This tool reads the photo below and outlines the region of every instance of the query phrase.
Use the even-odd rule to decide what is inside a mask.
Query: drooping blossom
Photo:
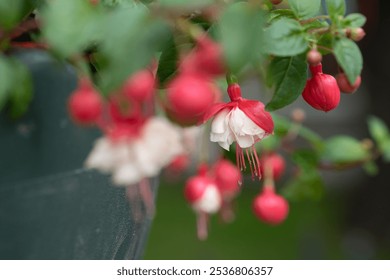
[[[146,120],[141,128],[139,133],[130,138],[123,137],[118,139],[105,136],[97,140],[85,163],[87,168],[93,168],[112,175],[113,180],[115,184],[125,186],[138,183],[144,178],[154,177],[159,174],[162,168],[169,164],[173,158],[183,152],[183,148],[179,129],[171,124],[166,119],[159,117],[153,117]]]
[[[260,164],[254,144],[269,135],[273,133],[274,125],[271,115],[266,111],[263,103],[255,100],[249,100],[242,98],[240,88],[238,84],[231,84],[228,88],[228,93],[231,101],[227,103],[218,103],[212,106],[210,110],[204,115],[204,122],[213,117],[211,128],[210,140],[217,143],[224,149],[229,150],[230,145],[236,141],[236,156],[237,164],[241,170],[246,168],[244,153],[246,153],[249,164],[252,174],[260,178],[261,177]]]

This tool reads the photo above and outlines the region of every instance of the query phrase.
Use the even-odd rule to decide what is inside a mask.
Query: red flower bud
[[[334,77],[330,75],[322,73],[322,63],[315,66],[309,66],[312,74],[312,78],[308,79],[304,90],[302,94],[305,101],[315,109],[320,110],[327,112],[337,107],[340,101],[340,90]]]
[[[210,81],[203,77],[193,74],[181,74],[170,82],[167,88],[167,92],[168,110],[172,112],[172,115],[184,120],[191,122],[192,120],[197,122],[214,102],[216,89],[211,83]]]
[[[125,96],[129,98],[130,100],[139,102],[143,102],[151,99],[155,90],[155,79],[151,71],[147,70],[142,70],[132,75],[125,83],[123,87],[123,91]]]
[[[349,37],[353,40],[357,42],[361,40],[365,37],[366,33],[365,32],[362,28],[355,28],[350,31],[350,35]]]
[[[307,54],[307,61],[310,65],[314,66],[320,64],[322,60],[322,54],[315,49],[311,49]]]
[[[276,194],[272,188],[265,186],[261,194],[257,196],[253,202],[253,209],[254,213],[258,218],[264,222],[272,225],[276,225],[282,223],[287,217],[289,210],[289,206],[287,201],[281,196]]]
[[[91,82],[87,78],[82,78],[79,83],[78,88],[73,92],[69,98],[68,105],[69,113],[73,120],[77,123],[87,125],[96,124],[102,113],[103,109],[103,104],[102,99],[100,95],[94,88]]]
[[[358,76],[354,84],[352,86],[350,83],[345,73],[339,73],[336,77],[337,83],[341,91],[341,92],[349,94],[350,93],[354,93],[359,87],[361,83],[361,76]]]
[[[222,195],[226,198],[231,198],[235,196],[239,192],[242,178],[241,173],[237,166],[233,164],[227,160],[223,159],[218,161],[215,165],[215,177],[218,188]]]

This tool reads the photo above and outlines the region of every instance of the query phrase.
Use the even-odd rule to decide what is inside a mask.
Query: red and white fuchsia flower
[[[259,160],[255,149],[254,144],[269,135],[273,133],[274,125],[271,115],[265,109],[264,104],[259,101],[249,100],[242,98],[240,88],[238,84],[231,84],[228,88],[228,92],[231,102],[227,103],[216,103],[204,116],[204,122],[213,117],[211,128],[210,140],[217,143],[224,149],[229,150],[230,145],[236,141],[236,152],[237,164],[241,170],[246,168],[244,156],[245,148],[247,157],[253,175],[260,177],[261,176]]]

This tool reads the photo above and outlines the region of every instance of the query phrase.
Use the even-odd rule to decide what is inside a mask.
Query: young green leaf
[[[345,1],[346,0],[326,0],[326,4],[328,12],[328,13],[332,19],[336,19],[338,16],[342,16],[345,15],[346,8]]]
[[[363,169],[365,170],[368,175],[372,176],[376,176],[378,174],[379,170],[377,164],[376,165],[375,161],[370,161],[368,162],[363,165]]]
[[[362,27],[366,22],[366,17],[363,15],[359,13],[354,13],[350,14],[344,18],[343,23],[345,27],[350,27],[355,28]]]
[[[325,146],[323,151],[321,155],[321,159],[326,162],[343,165],[344,164],[353,163],[362,161],[367,160],[370,156],[370,154],[359,141],[351,137],[347,136],[336,136],[331,138],[325,142]]]
[[[321,7],[321,0],[289,0],[289,4],[292,10],[299,19],[306,19],[314,16],[317,15]]]
[[[363,66],[363,60],[362,55],[358,46],[353,41],[346,38],[341,38],[336,40],[334,44],[334,54],[338,63],[345,73],[350,83],[353,84],[361,73]]]
[[[303,53],[308,47],[308,43],[305,37],[304,31],[302,26],[295,20],[287,18],[283,18],[274,22],[266,29],[265,34],[265,38],[266,38],[264,47],[266,52],[273,55],[282,57],[293,56]]]
[[[275,91],[271,102],[267,104],[267,110],[271,111],[282,108],[290,104],[296,100],[301,94],[305,86],[307,77],[307,64],[304,56],[294,56],[292,57],[277,57],[273,59],[269,66],[268,75],[275,85]]]
[[[241,2],[231,5],[229,5],[222,15],[218,26],[219,36],[229,68],[234,73],[238,73],[246,65],[260,58],[263,44],[263,30],[264,18],[262,12],[253,8],[245,2]]]

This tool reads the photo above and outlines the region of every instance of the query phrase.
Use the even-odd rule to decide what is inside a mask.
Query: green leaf
[[[271,11],[270,11],[268,15],[267,23],[271,23],[276,20],[283,18],[281,17],[291,18],[295,19],[296,17],[292,10],[288,9],[276,9]]]
[[[283,18],[272,23],[271,26],[266,29],[265,34],[266,39],[264,47],[266,52],[273,55],[282,57],[293,56],[303,53],[308,47],[303,28],[296,20],[285,18]]]
[[[23,115],[27,111],[33,96],[32,93],[32,81],[30,73],[26,66],[21,63],[15,59],[14,59],[9,62],[11,62],[13,75],[12,80],[13,81],[12,86],[9,97],[10,110],[9,113],[12,118],[17,118]]]
[[[160,57],[159,62],[157,73],[158,80],[160,85],[163,86],[167,83],[177,70],[179,54],[176,46],[174,40],[173,36],[171,36],[168,43],[166,45]]]
[[[383,153],[383,157],[385,161],[390,161],[390,133],[389,129],[385,123],[380,119],[376,117],[372,116],[368,119],[368,123],[369,131],[372,137],[378,146],[379,150]]]
[[[301,94],[305,86],[307,77],[307,65],[306,60],[304,56],[294,56],[292,57],[277,57],[271,61],[269,68],[268,75],[272,77],[270,79],[275,83],[275,91],[272,99],[270,103],[268,103],[266,109],[270,111],[282,108],[290,104],[296,100]]]
[[[158,2],[161,6],[169,8],[177,8],[189,10],[189,9],[193,9],[202,8],[206,6],[210,5],[214,3],[214,0],[195,0],[197,1],[189,0],[159,0]]]
[[[381,145],[382,143],[390,140],[390,133],[388,128],[384,121],[383,121],[377,117],[371,115],[368,119],[368,126],[370,134],[378,145]]]
[[[334,48],[334,52],[337,61],[340,66],[344,71],[350,83],[353,84],[361,73],[363,66],[363,60],[362,55],[359,48],[355,42],[346,38],[342,38],[335,41]]]
[[[324,185],[323,180],[318,171],[313,168],[310,172],[308,171],[301,170],[296,177],[289,181],[286,185],[281,191],[282,195],[283,195],[288,199],[293,201],[312,200],[316,201],[320,200],[323,196],[324,192]]]
[[[92,44],[99,40],[102,36],[102,23],[103,15],[99,12],[102,11],[88,2],[90,1],[70,0],[54,0],[49,2],[42,11],[43,33],[49,44],[53,46],[56,51],[62,56],[67,57],[79,53]],[[119,24],[116,28],[122,28]]]
[[[379,171],[377,164],[374,161],[370,161],[368,162],[363,165],[363,169],[365,170],[368,175],[373,176],[377,175]]]
[[[104,64],[101,65],[100,81],[100,85],[104,92],[107,93],[118,88],[128,76],[132,74],[136,71],[149,65],[155,56],[156,52],[161,51],[171,36],[169,28],[166,23],[159,19],[153,20],[150,16],[147,9],[141,6],[130,9],[119,9],[112,13],[105,23],[105,31],[106,35],[102,41],[101,47]]]
[[[31,12],[33,8],[33,1],[27,0],[2,0],[0,3],[0,25],[2,29],[8,30],[12,28]]]
[[[336,19],[338,16],[342,16],[345,15],[346,8],[345,1],[346,0],[326,0],[326,4],[328,12],[332,19]]]
[[[325,142],[325,146],[323,151],[321,155],[321,158],[323,161],[341,165],[351,163],[358,162],[366,160],[370,157],[370,154],[359,141],[351,137],[347,136],[335,136]]]
[[[220,40],[222,44],[226,60],[230,70],[234,73],[240,72],[243,67],[248,64],[258,60],[260,57],[264,38],[263,37],[263,30],[264,18],[263,14],[260,10],[254,9],[247,3],[243,2],[240,2],[229,6],[224,11],[221,17],[218,28]]]
[[[314,16],[317,15],[321,7],[321,0],[289,0],[289,4],[292,10],[299,19],[306,19]]]
[[[4,106],[9,98],[10,90],[12,86],[12,81],[13,75],[11,66],[7,59],[1,55],[0,56],[0,112]]]
[[[298,149],[292,154],[291,158],[294,162],[296,164],[304,171],[309,172],[313,170],[313,169],[317,169],[319,162],[319,156],[317,152],[313,150],[307,149]]]
[[[344,18],[343,23],[345,27],[350,27],[355,28],[362,27],[366,22],[366,17],[363,15],[359,13],[354,13],[350,14]]]

